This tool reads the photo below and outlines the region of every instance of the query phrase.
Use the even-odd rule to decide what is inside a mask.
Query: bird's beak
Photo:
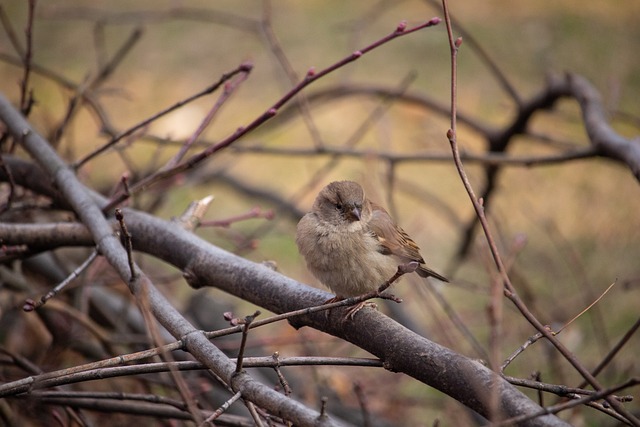
[[[359,208],[358,207],[354,207],[348,212],[349,214],[349,218],[353,221],[358,220],[358,222],[361,218],[361,212]]]

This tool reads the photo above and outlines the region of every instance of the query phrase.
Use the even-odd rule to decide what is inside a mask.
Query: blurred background
[[[405,303],[380,309],[431,339],[471,357],[484,358],[488,349],[489,286],[496,275],[483,235],[473,228],[473,210],[456,171],[446,137],[450,86],[450,56],[444,23],[391,41],[310,86],[273,119],[196,169],[155,186],[130,201],[131,205],[167,219],[181,214],[192,200],[214,195],[206,220],[231,222],[230,226],[201,227],[196,234],[219,246],[258,262],[275,260],[281,273],[320,288],[298,255],[294,240],[296,220],[309,209],[318,190],[332,180],[350,179],[362,183],[370,197],[386,207],[420,246],[429,266],[451,278],[452,284],[428,286],[409,277],[392,289]],[[317,72],[394,31],[403,19],[412,27],[442,13],[436,1],[288,1],[78,1],[37,2],[33,33],[33,66],[30,83],[35,101],[29,119],[69,162],[77,161],[109,140],[108,127],[117,134],[209,86],[243,62],[253,63],[251,74],[231,95],[199,138],[191,153],[222,140],[266,111],[313,67]],[[502,253],[509,263],[512,281],[537,318],[557,329],[594,301],[615,281],[611,292],[558,336],[589,367],[594,367],[638,319],[640,304],[640,185],[626,167],[606,159],[589,158],[548,164],[522,163],[501,166],[489,191],[488,216]],[[459,53],[458,110],[467,120],[459,123],[458,141],[464,153],[483,155],[487,149],[487,136],[511,124],[518,108],[491,66],[498,70],[524,103],[543,90],[548,75],[570,72],[585,76],[600,92],[614,129],[626,138],[639,135],[640,47],[640,4],[607,2],[495,1],[450,3],[451,12],[464,41]],[[370,411],[389,425],[430,425],[438,417],[444,426],[469,423],[458,403],[409,378],[365,368],[290,368],[292,378],[313,378],[312,382],[298,381],[293,394],[311,404],[330,389],[341,404],[358,412],[359,400],[353,388],[357,378]],[[111,195],[125,173],[133,183],[159,169],[196,130],[216,101],[220,92],[196,100],[155,121],[77,170],[85,184]],[[538,112],[528,125],[529,134],[510,139],[507,154],[518,158],[548,156],[588,146],[577,102],[565,99],[551,111]],[[178,272],[151,259],[139,260],[179,308],[203,320],[229,310],[245,315],[255,308],[215,289],[194,291],[184,284]],[[314,330],[294,330],[284,323],[251,336],[254,354],[367,356],[364,352]],[[5,24],[0,36],[0,91],[17,103],[23,74],[12,37],[24,48],[27,1],[1,1]],[[542,341],[514,361],[507,374],[523,378],[538,370],[543,381],[574,386],[581,379]],[[640,343],[635,335],[600,376],[604,384],[616,384],[637,373]],[[507,301],[500,354],[505,358],[536,332]],[[469,161],[465,166],[478,195],[487,189],[487,163]],[[577,425],[603,425],[604,415],[587,408],[565,416]],[[83,89],[102,107],[102,118],[85,102],[69,110],[70,100]],[[119,51],[123,56],[102,80],[98,75]],[[4,311],[16,303],[4,288]],[[118,283],[97,279],[97,286],[118,287]],[[450,312],[465,325],[466,331],[454,325]],[[195,302],[215,300],[216,309]],[[34,284],[33,295],[49,288]]]

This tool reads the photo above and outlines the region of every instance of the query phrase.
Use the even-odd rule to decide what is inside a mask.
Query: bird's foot
[[[377,297],[381,299],[384,299],[393,301],[397,303],[402,303],[403,301],[402,299],[398,297],[393,294],[386,292],[382,293],[379,293]]]
[[[322,304],[324,305],[329,304],[341,301],[345,299],[344,297],[337,296],[333,296],[335,297],[329,299]]]
[[[330,304],[341,301],[345,298],[344,297],[336,296],[334,297],[329,299],[323,303],[323,305]],[[331,309],[327,309],[326,311],[325,309],[325,316],[327,321],[330,315]]]
[[[377,310],[377,304],[373,302],[367,301],[363,302],[361,302],[354,305],[349,308],[345,315],[343,319],[344,321],[349,320],[353,320],[355,315],[361,310],[367,306]]]

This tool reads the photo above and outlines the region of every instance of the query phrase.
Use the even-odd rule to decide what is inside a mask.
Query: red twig
[[[163,170],[140,181],[131,188],[132,193],[136,193],[151,186],[160,181],[195,167],[215,153],[229,146],[239,139],[262,125],[276,115],[279,109],[307,86],[328,74],[360,58],[365,54],[382,45],[397,38],[437,24],[441,22],[440,18],[434,18],[424,23],[408,29],[405,22],[400,23],[392,33],[384,37],[360,50],[356,51],[339,61],[318,72],[311,68],[304,78],[269,108],[247,125],[239,128],[232,134],[223,140],[168,170]],[[108,208],[116,206],[125,199],[121,196],[110,203]]]
[[[164,169],[170,169],[179,163],[187,152],[193,145],[209,125],[215,116],[220,110],[224,104],[236,90],[239,85],[247,79],[248,75],[247,73],[242,73],[237,78],[232,80],[225,84],[223,92],[193,135],[185,142],[179,151],[168,163]]]
[[[212,93],[234,76],[239,73],[249,73],[252,68],[252,64],[243,63],[231,71],[222,75],[218,81],[201,91],[159,112],[137,124],[125,131],[115,136],[105,144],[83,158],[73,164],[73,167],[77,169],[93,158],[110,148],[124,138],[138,130],[145,127],[152,122],[165,115],[201,97]]]

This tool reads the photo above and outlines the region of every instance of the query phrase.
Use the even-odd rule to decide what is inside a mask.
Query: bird
[[[304,215],[297,225],[296,242],[300,253],[303,257],[310,272],[337,296],[331,300],[338,300],[363,294],[377,289],[393,277],[400,265],[414,262],[418,264],[415,272],[422,277],[433,277],[444,282],[450,282],[447,278],[426,266],[417,244],[393,219],[385,209],[367,198],[362,187],[354,181],[334,181],[325,186],[318,194],[313,204],[311,211]],[[361,309],[362,305],[347,313],[351,318]]]

